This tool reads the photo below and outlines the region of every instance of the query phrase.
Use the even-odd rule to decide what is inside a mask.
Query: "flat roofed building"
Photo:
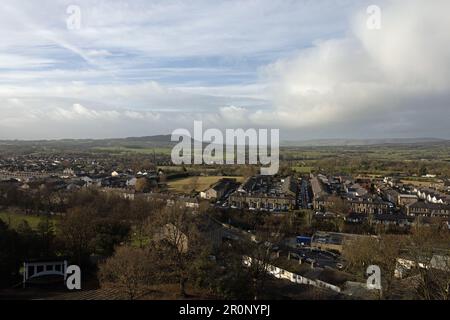
[[[311,247],[322,250],[329,250],[336,251],[342,253],[345,243],[355,240],[367,237],[370,237],[377,240],[377,237],[373,236],[360,235],[356,234],[341,233],[331,232],[319,232],[321,231],[315,233],[312,237],[311,242]]]

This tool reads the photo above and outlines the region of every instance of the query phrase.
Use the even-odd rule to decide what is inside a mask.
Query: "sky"
[[[51,1],[1,0],[0,8],[0,139],[110,138],[167,134],[178,128],[192,129],[194,121],[203,121],[204,128],[278,128],[282,139],[297,140],[341,138],[412,138],[423,137],[450,138],[450,1],[446,0],[207,0],[89,0]],[[374,4],[380,11],[372,11]]]

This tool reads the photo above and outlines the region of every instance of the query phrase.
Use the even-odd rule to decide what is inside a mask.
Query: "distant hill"
[[[177,142],[171,142],[171,135],[156,135],[158,136],[137,137],[106,139],[72,139],[50,140],[38,140],[34,141],[18,140],[0,140],[0,150],[7,151],[16,152],[20,150],[24,153],[36,151],[45,151],[49,152],[66,151],[84,151],[95,150],[114,151],[114,149],[129,149],[129,152],[142,150],[142,152],[149,152],[150,149],[155,150],[167,149],[168,150],[174,146]]]
[[[171,135],[154,135],[156,136],[152,136],[134,137],[130,137],[122,139],[115,139],[118,140],[136,141],[153,142],[167,142],[165,143],[171,142]]]
[[[449,140],[433,138],[393,138],[389,139],[318,139],[314,140],[294,141],[281,141],[281,146],[291,147],[324,146],[362,146],[375,145],[398,144],[421,144],[436,143],[449,142]]]
[[[72,139],[50,140],[38,140],[34,141],[28,140],[0,140],[0,146],[13,148],[14,146],[33,147],[66,148],[80,148],[84,149],[95,148],[105,148],[118,147],[134,149],[145,148],[169,148],[174,146],[177,142],[171,142],[171,135],[157,135],[151,136],[106,139]],[[391,139],[322,139],[298,141],[290,141],[286,140],[280,142],[282,147],[299,147],[354,146],[387,145],[404,144],[402,145],[421,144],[426,144],[439,143],[450,144],[450,140],[431,138],[410,138],[408,139],[395,138]]]

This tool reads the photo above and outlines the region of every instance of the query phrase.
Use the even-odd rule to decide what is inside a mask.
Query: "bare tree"
[[[145,200],[147,199],[137,198],[131,204],[130,211],[134,226],[134,233],[135,238],[139,244],[140,249],[141,247],[142,249],[149,239],[149,234],[148,230],[150,230],[153,223],[153,219],[162,210],[163,206],[163,202],[155,200],[151,201]]]
[[[395,272],[398,265],[399,257],[411,261],[412,270],[410,276],[414,281],[416,289],[416,294],[418,298],[427,300],[436,299],[448,299],[449,296],[448,291],[450,283],[450,260],[449,256],[450,248],[450,239],[447,231],[441,232],[431,227],[423,227],[425,228],[416,229],[413,234],[409,236],[395,235],[385,235],[375,238],[364,237],[345,244],[343,254],[348,270],[363,276],[368,265],[373,264],[377,265],[381,268],[382,276],[382,298],[389,298],[399,283],[395,280]]]
[[[124,293],[128,299],[133,300],[146,292],[155,279],[155,273],[154,260],[151,256],[151,252],[148,250],[126,246],[127,247],[118,247],[114,255],[106,260],[99,268],[99,277],[102,287],[112,287]]]
[[[194,215],[190,209],[186,207],[183,203],[176,202],[165,208],[154,222],[153,227],[153,244],[159,258],[157,262],[161,273],[161,277],[165,279],[177,279],[179,284],[180,296],[186,296],[186,284],[189,278],[193,260],[195,260],[200,244],[200,239]]]
[[[426,300],[450,300],[450,235],[447,230],[443,230],[438,227],[417,227],[414,231],[409,244],[408,253],[413,261],[414,269],[413,275],[416,282],[416,291],[418,298]]]
[[[363,278],[365,275],[366,270],[369,265],[375,262],[375,256],[378,251],[378,241],[380,240],[370,237],[361,237],[351,240],[349,240],[344,242],[343,251],[342,255],[346,263],[346,269],[351,272]]]
[[[136,192],[144,192],[148,190],[149,188],[149,183],[146,177],[141,177],[143,178],[138,178],[136,181],[135,188]]]
[[[58,229],[59,236],[66,248],[72,255],[79,265],[81,265],[93,250],[93,241],[95,237],[95,232],[94,217],[95,213],[94,210],[89,207],[75,207],[68,212],[62,220]]]
[[[395,273],[397,265],[397,261],[403,251],[407,241],[407,237],[400,235],[384,235],[380,237],[379,245],[377,248],[375,263],[381,268],[382,272],[382,284],[383,288],[381,297],[385,298],[389,297],[390,292],[394,289],[395,283]]]
[[[275,225],[273,223],[270,217],[266,217],[263,223],[256,231],[256,241],[246,244],[243,250],[247,252],[246,255],[251,259],[251,263],[248,268],[252,282],[254,300],[259,300],[265,288],[269,276],[268,272],[270,267],[277,256],[274,252],[278,244],[284,237],[289,228],[289,224],[287,220]]]

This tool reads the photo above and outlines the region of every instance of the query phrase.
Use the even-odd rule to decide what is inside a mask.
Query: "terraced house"
[[[416,216],[439,217],[450,217],[450,205],[430,203],[419,201],[414,203],[413,203],[406,206],[407,210],[407,214],[411,216]]]
[[[387,214],[389,211],[389,204],[379,198],[365,197],[363,198],[356,198],[349,201],[352,212],[366,214]]]

